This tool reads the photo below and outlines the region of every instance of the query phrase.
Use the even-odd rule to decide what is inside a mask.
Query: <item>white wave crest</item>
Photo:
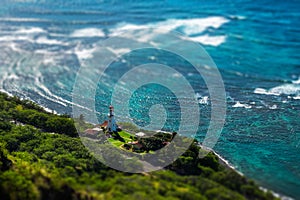
[[[274,105],[267,107],[270,109],[277,109],[277,105],[275,103]]]
[[[18,18],[12,17],[9,17],[5,18],[0,18],[0,21],[9,22],[50,22],[52,21],[44,19],[32,18]]]
[[[65,45],[69,43],[64,43],[64,42],[56,39],[52,39],[49,37],[49,33],[44,29],[37,27],[22,27],[17,29],[13,32],[8,32],[4,35],[0,37],[0,41],[4,41],[2,42],[7,43],[12,47],[16,47],[19,46],[18,41],[23,41],[27,43],[45,44],[48,45]],[[18,48],[13,49],[17,51],[21,50]]]
[[[252,106],[247,104],[243,104],[238,101],[237,101],[235,105],[234,105],[231,107],[238,108],[244,108],[248,109],[252,108]]]
[[[285,85],[281,85],[270,89],[271,94],[272,93],[279,94],[284,94],[289,95],[296,94],[300,93],[300,87],[299,85],[289,84],[283,84]]]
[[[162,33],[168,33],[172,31],[177,31],[182,33],[186,36],[181,39],[191,40],[202,44],[207,45],[217,46],[225,42],[227,36],[223,35],[211,36],[207,34],[203,35],[200,35],[209,28],[219,29],[223,24],[230,22],[225,17],[213,16],[213,17],[190,19],[169,19],[164,21],[158,22],[139,25],[135,24],[125,23],[119,23],[116,27],[109,30],[109,36],[119,36],[127,38],[134,39],[140,42],[151,42],[156,35],[150,29],[155,29],[160,31]]]
[[[181,29],[181,30],[185,35],[189,35],[197,34],[201,33],[211,27],[216,29],[220,27],[224,24],[228,22],[229,22],[229,20],[223,17],[215,16],[211,17],[204,18],[188,19],[170,19],[163,22],[160,22],[156,24],[156,26],[161,27],[163,27],[169,31],[177,29]]]
[[[292,81],[292,83],[296,84],[300,84],[300,77],[296,80]]]
[[[258,94],[273,95],[277,96],[282,95],[300,95],[300,85],[294,84],[282,84],[284,85],[277,86],[272,88],[268,90],[261,88],[256,88],[254,91],[254,93]]]
[[[232,19],[241,20],[243,20],[247,18],[245,16],[237,15],[232,15],[228,16]]]
[[[122,48],[116,49],[118,48],[112,49],[114,48],[107,47],[107,49],[116,55],[119,55],[127,53],[131,51],[131,49],[127,48]]]
[[[256,88],[254,91],[255,94],[259,94],[272,95],[276,95],[277,96],[281,94],[273,93],[265,89],[261,88]]]
[[[195,41],[205,45],[218,46],[225,42],[226,40],[226,36],[216,36],[202,35],[204,36],[192,37],[188,38],[193,41]]]
[[[28,27],[24,28],[21,28],[14,33],[19,34],[30,34],[41,33],[45,33],[47,32],[43,29],[38,27]]]
[[[35,42],[39,44],[55,45],[63,45],[65,44],[61,41],[53,39],[50,39],[46,37],[40,37],[36,39]]]
[[[100,29],[94,28],[86,28],[82,29],[76,30],[69,36],[74,37],[105,37],[105,33]]]
[[[300,100],[300,96],[297,96],[293,97],[293,99],[298,100]]]
[[[76,47],[74,51],[74,52],[77,56],[79,60],[81,60],[93,58],[93,54],[96,49],[97,48],[88,48],[90,49],[80,47]]]
[[[209,103],[209,97],[207,96],[205,96],[203,97],[198,100],[199,104],[208,105]]]
[[[6,42],[17,41],[27,41],[31,42],[33,41],[31,37],[24,35],[8,35],[0,37],[0,41]]]

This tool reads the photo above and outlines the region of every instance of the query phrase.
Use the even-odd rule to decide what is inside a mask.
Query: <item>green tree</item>
[[[12,164],[11,160],[10,160],[7,158],[8,152],[6,148],[5,149],[6,144],[4,143],[0,143],[0,169],[1,171],[5,171],[9,169],[10,168]]]
[[[0,189],[1,199],[5,200],[14,199],[18,200],[19,199],[37,199],[39,198],[39,194],[38,190],[32,182],[21,175],[14,171],[10,170],[6,171],[0,175]]]
[[[50,117],[46,122],[46,131],[58,133],[65,134],[74,137],[78,136],[77,131],[74,124],[73,120],[68,118],[60,117]]]

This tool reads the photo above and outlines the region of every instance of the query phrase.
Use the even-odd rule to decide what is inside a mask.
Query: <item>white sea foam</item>
[[[34,41],[39,44],[57,45],[63,45],[65,44],[61,41],[53,39],[50,39],[46,37],[40,37]]]
[[[293,99],[298,100],[300,100],[300,96],[297,96],[293,97]]]
[[[14,96],[12,94],[3,89],[0,89],[0,92],[4,93],[11,97]]]
[[[287,83],[268,89],[260,88],[256,88],[254,91],[254,93],[258,94],[271,95],[279,96],[280,95],[287,95],[287,96],[290,100],[290,98],[297,99],[298,101],[300,94],[300,76],[297,80],[293,80],[292,83]]]
[[[19,29],[14,33],[17,34],[32,34],[41,33],[45,33],[47,32],[43,29],[38,27],[24,27]]]
[[[201,33],[211,27],[216,29],[220,27],[224,24],[228,22],[229,22],[229,20],[223,17],[215,16],[211,17],[204,18],[186,19],[171,19],[161,22],[157,23],[156,26],[163,27],[167,29],[168,30],[174,30],[180,28],[182,32],[186,35],[192,35]]]
[[[107,47],[107,49],[116,55],[121,55],[127,53],[131,51],[131,49],[127,48],[122,48],[116,49],[118,48],[114,49],[109,47]]]
[[[275,104],[271,106],[269,106],[269,109],[277,109],[277,105]]]
[[[243,20],[247,18],[245,16],[237,15],[232,15],[228,16],[232,19],[234,19]]]
[[[209,97],[207,96],[203,96],[205,97],[202,97],[198,100],[199,104],[208,105],[209,103]]]
[[[205,45],[218,46],[225,42],[226,40],[226,36],[210,36],[206,34],[206,35],[199,36],[195,37],[189,37],[190,40],[198,42]]]
[[[272,93],[279,94],[284,94],[289,95],[296,94],[300,92],[300,87],[299,85],[289,84],[283,84],[285,85],[281,85],[270,89],[271,94]]]
[[[157,58],[154,56],[149,56],[147,57],[151,60],[155,60]]]
[[[81,60],[93,58],[93,53],[94,53],[96,49],[95,47],[91,48],[87,48],[79,45],[80,46],[76,46],[76,49],[75,47],[74,52],[77,56],[79,60]]]
[[[275,93],[273,93],[265,89],[261,88],[256,88],[254,91],[254,93],[258,94],[273,95],[277,95],[277,96],[281,94]]]
[[[235,167],[228,162],[230,161],[228,161],[219,154],[214,151],[213,150],[214,154],[216,154],[219,159],[227,166],[232,169],[236,171],[234,172],[236,172],[242,176],[244,176],[244,174],[236,169],[236,167]]]
[[[13,51],[18,52],[18,53],[22,52],[22,51],[19,46],[18,44],[14,43],[10,43],[10,45],[9,45]]]
[[[105,33],[100,29],[96,28],[86,28],[82,29],[76,30],[69,36],[74,37],[105,37]]]
[[[39,88],[43,90],[47,95],[45,95],[39,91],[37,90],[35,90],[39,95],[44,97],[45,98],[46,98],[51,101],[58,103],[64,106],[70,105],[74,105],[81,108],[91,111],[93,110],[90,109],[85,107],[78,104],[76,104],[63,98],[52,93],[47,87],[42,84],[39,84]]]
[[[115,28],[111,29],[110,30],[110,34],[108,35],[113,36],[119,36],[123,34],[124,33],[132,32],[144,29],[152,28],[156,28],[155,27],[153,24],[143,25],[139,25],[123,23],[119,23]],[[126,36],[128,35],[123,35]]]
[[[182,37],[182,39],[186,39],[198,42],[207,45],[217,46],[223,43],[226,39],[225,35],[214,36],[210,36],[207,34],[203,35],[199,35],[209,28],[219,29],[223,24],[230,22],[225,17],[214,16],[212,17],[203,18],[187,19],[169,19],[161,22],[151,23],[140,25],[125,23],[119,23],[116,27],[109,30],[109,36],[119,36],[127,38],[134,39],[140,42],[154,42],[152,41],[156,36],[151,28],[162,33],[168,33],[172,31],[177,31],[182,33],[187,37]]]
[[[44,110],[50,113],[56,114],[58,113],[54,110],[48,108],[40,105]]]
[[[242,176],[244,176],[242,172],[238,171],[233,165],[231,165],[229,161],[224,158],[219,154],[211,148],[205,146],[201,144],[197,144],[201,147],[201,149],[212,152],[220,159],[221,163],[222,163],[226,166],[232,169]]]
[[[236,104],[235,104],[231,107],[238,108],[244,108],[248,109],[252,108],[252,106],[247,104],[243,104],[238,101],[237,100]]]
[[[268,90],[261,88],[256,88],[254,91],[254,93],[258,94],[273,95],[279,96],[280,95],[300,95],[300,85],[294,84],[285,84],[275,87],[272,88]]]
[[[54,39],[49,39],[47,36],[47,31],[41,28],[35,27],[22,27],[13,32],[9,33],[6,35],[0,37],[0,41],[3,41],[4,43],[8,43],[10,46],[15,47],[17,46],[17,42],[20,41],[24,41],[28,43],[46,44],[49,45],[65,45],[65,43],[61,41]],[[20,51],[19,47],[18,49],[14,48],[18,51]]]
[[[8,17],[4,18],[6,17],[2,17],[1,19],[0,17],[0,21],[9,22],[51,22],[51,20],[42,19],[34,18],[22,18]]]
[[[209,103],[209,97],[207,96],[202,96],[201,94],[197,93],[195,95],[196,102],[197,100],[199,104],[208,105]]]
[[[296,84],[300,84],[300,77],[296,80],[292,81],[292,83]]]
[[[59,101],[59,100],[51,98],[50,96],[46,95],[39,91],[35,89],[33,90],[40,96],[48,100],[64,106],[65,108],[67,105],[68,104]]]
[[[31,41],[31,42],[33,41],[31,37],[24,35],[6,35],[8,36],[4,36],[0,37],[0,41],[6,42],[15,41]]]

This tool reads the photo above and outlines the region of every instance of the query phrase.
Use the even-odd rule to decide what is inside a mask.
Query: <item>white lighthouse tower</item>
[[[113,109],[114,109],[112,105],[110,105],[109,110],[108,119],[108,123],[107,128],[110,133],[112,132],[116,132],[117,130],[117,125],[115,120],[114,117]]]

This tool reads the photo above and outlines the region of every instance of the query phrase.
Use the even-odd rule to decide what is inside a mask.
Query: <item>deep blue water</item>
[[[300,11],[300,1],[295,0],[283,1],[264,0],[255,2],[246,0],[182,1],[116,1],[82,0],[64,2],[45,0],[1,0],[0,14],[0,88],[4,91],[34,100],[44,106],[60,113],[72,113],[72,90],[76,75],[83,62],[90,59],[97,43],[123,30],[133,32],[139,28],[162,27],[169,31],[177,31],[202,44],[219,68],[225,85],[227,100],[227,113],[226,122],[220,139],[214,149],[246,176],[252,178],[264,187],[296,199],[300,197],[300,111]],[[210,116],[210,104],[204,100],[209,96],[201,77],[194,72],[190,71],[189,64],[179,59],[169,58],[166,54],[159,52],[142,52],[128,54],[119,61],[112,63],[111,69],[106,72],[107,76],[98,85],[96,101],[96,110],[101,113],[106,112],[111,92],[110,83],[116,81],[127,67],[154,61],[176,66],[178,70],[189,75],[189,80],[197,94],[202,119],[197,136],[200,141],[205,137]],[[134,123],[146,126],[150,119],[148,113],[151,106],[160,103],[166,107],[168,119],[164,129],[176,129],[179,123],[180,113],[173,93],[166,88],[154,84],[141,88],[132,95],[130,112]],[[151,36],[152,32],[146,32],[135,38],[143,39]],[[103,120],[106,116],[99,114],[99,121]],[[162,94],[167,95],[165,99],[159,99]],[[108,85],[102,83],[107,81]]]

